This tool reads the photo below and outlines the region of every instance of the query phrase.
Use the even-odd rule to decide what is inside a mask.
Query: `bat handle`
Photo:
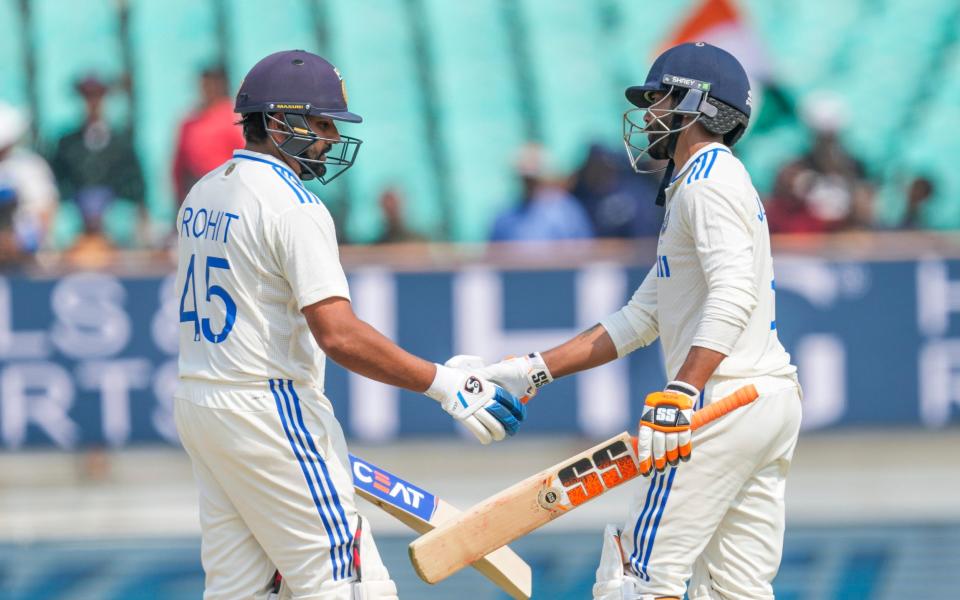
[[[758,393],[754,385],[750,384],[739,389],[721,399],[694,413],[692,418],[691,429],[695,430],[741,407],[751,403],[759,397]],[[637,438],[632,435],[633,450],[637,453]]]
[[[718,401],[712,403],[706,407],[694,413],[692,418],[691,429],[695,430],[730,412],[748,404],[757,399],[759,395],[754,385],[751,384],[738,389],[732,393]]]

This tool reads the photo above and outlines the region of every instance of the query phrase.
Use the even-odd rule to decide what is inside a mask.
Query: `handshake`
[[[478,356],[459,355],[450,359],[443,365],[438,365],[434,382],[424,394],[440,403],[445,411],[463,424],[483,444],[501,440],[516,433],[526,416],[525,402],[536,393],[539,388],[554,380],[539,353],[534,353],[523,357],[507,359],[487,366]]]
[[[438,365],[435,381],[426,394],[440,403],[447,412],[460,421],[485,445],[515,434],[526,415],[525,402],[544,386],[554,380],[540,353],[533,353],[525,356],[509,358],[486,366],[478,356],[458,355],[448,360],[444,366]],[[668,383],[665,390],[646,395],[637,436],[637,452],[641,472],[645,477],[690,459],[692,449],[692,425],[693,408],[700,397],[700,391],[690,384],[676,380]]]

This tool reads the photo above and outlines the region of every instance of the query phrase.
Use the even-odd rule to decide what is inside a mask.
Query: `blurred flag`
[[[738,58],[753,83],[763,83],[770,79],[772,72],[768,56],[755,30],[741,12],[734,0],[703,0],[695,6],[666,40],[658,52],[682,43],[704,41],[724,49]]]
[[[796,119],[796,108],[792,96],[776,82],[771,60],[756,30],[734,0],[700,0],[680,22],[658,50],[658,54],[667,48],[686,42],[704,41],[724,49],[738,58],[750,78],[754,101],[751,130],[755,133],[775,128],[779,125]]]

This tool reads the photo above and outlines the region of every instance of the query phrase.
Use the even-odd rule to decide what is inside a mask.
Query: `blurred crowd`
[[[60,250],[60,260],[69,265],[92,267],[107,264],[119,249],[158,246],[144,201],[144,177],[130,131],[112,126],[104,117],[104,99],[115,84],[91,74],[75,82],[74,89],[84,102],[84,119],[47,149],[31,148],[29,117],[23,112],[0,103],[0,266],[8,268],[27,263],[39,250]],[[514,164],[517,196],[499,201],[508,208],[496,215],[489,232],[489,241],[543,241],[601,238],[631,238],[656,236],[663,211],[653,204],[660,176],[634,174],[620,148],[593,144],[586,149],[582,163],[571,172],[557,172],[545,147],[532,142],[517,150]],[[772,233],[797,234],[825,233],[878,228],[873,209],[877,183],[871,180],[855,153],[841,142],[844,119],[840,108],[819,102],[801,113],[810,134],[809,150],[782,165],[764,201]],[[182,202],[192,185],[207,172],[229,158],[234,148],[243,147],[243,139],[234,114],[227,76],[221,67],[211,67],[198,74],[198,105],[182,118],[172,155],[171,182],[177,202]],[[393,184],[382,191],[378,203],[382,232],[372,243],[423,242],[436,237],[408,226],[403,188]],[[904,209],[899,229],[921,228],[923,207],[935,193],[932,180],[918,175],[907,181],[902,192]],[[173,237],[158,236],[169,244]]]
[[[74,90],[83,101],[83,120],[44,150],[29,147],[30,119],[21,111],[0,103],[0,267],[9,268],[28,262],[39,250],[61,250],[60,261],[67,266],[94,268],[111,264],[120,250],[157,246],[145,201],[145,187],[143,170],[135,148],[132,131],[112,125],[104,113],[104,101],[113,88],[123,87],[123,82],[111,82],[93,73],[75,81]],[[211,67],[199,73],[199,104],[181,121],[172,158],[172,183],[177,202],[182,202],[191,186],[207,172],[229,158],[235,148],[243,147],[242,130],[237,126],[225,71],[220,67]]]

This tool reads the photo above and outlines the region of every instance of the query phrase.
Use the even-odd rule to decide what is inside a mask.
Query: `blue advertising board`
[[[103,273],[76,273],[57,278],[0,277],[0,442],[4,448],[51,445],[64,448],[103,445],[114,447],[143,442],[176,442],[171,399],[176,380],[177,300],[171,277],[121,277]],[[790,255],[777,258],[777,324],[781,339],[799,367],[804,391],[804,428],[809,429],[861,426],[945,427],[960,418],[960,261],[939,259],[878,262],[840,261]],[[622,306],[639,283],[647,267],[598,262],[566,270],[519,271],[474,265],[457,271],[401,272],[382,268],[354,269],[349,274],[356,313],[412,352],[438,362],[461,352],[491,358],[551,347]],[[654,346],[590,372],[558,381],[533,402],[523,434],[568,433],[599,437],[630,428],[637,418],[638,398],[664,384],[660,351]],[[326,388],[349,437],[385,441],[400,436],[458,433],[448,417],[427,399],[358,377],[329,362]]]

